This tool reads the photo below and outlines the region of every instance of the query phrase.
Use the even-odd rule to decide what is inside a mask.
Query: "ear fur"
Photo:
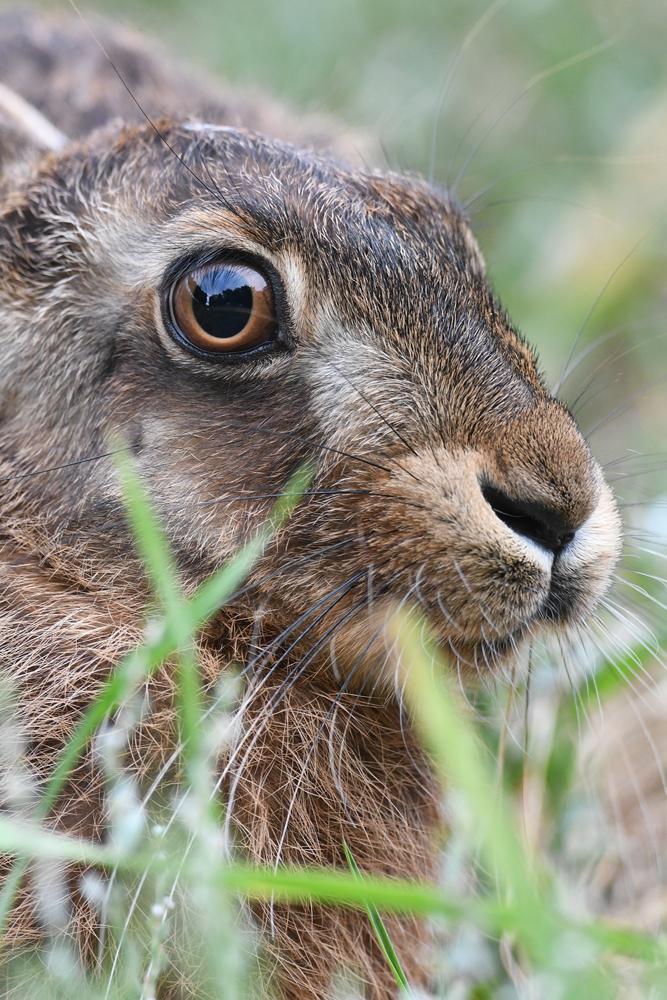
[[[0,192],[6,190],[11,184],[12,179],[21,174],[43,153],[60,149],[67,143],[67,138],[57,129],[35,108],[14,91],[0,83]]]

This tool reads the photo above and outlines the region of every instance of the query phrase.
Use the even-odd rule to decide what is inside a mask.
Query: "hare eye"
[[[203,266],[186,273],[173,287],[170,300],[171,317],[179,337],[185,344],[205,352],[217,354],[248,351],[273,339],[277,331],[277,323],[271,290],[264,276],[252,267],[239,263],[224,262]]]

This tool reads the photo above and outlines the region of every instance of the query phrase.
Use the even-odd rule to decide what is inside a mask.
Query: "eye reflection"
[[[245,264],[227,262],[211,264],[195,269],[184,276],[174,285],[171,296],[171,313],[174,324],[185,341],[203,351],[214,353],[244,352],[274,339],[277,329],[277,323],[271,290],[265,278],[260,272]]]

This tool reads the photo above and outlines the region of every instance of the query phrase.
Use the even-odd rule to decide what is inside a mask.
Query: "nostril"
[[[500,520],[517,533],[535,542],[557,555],[574,537],[576,531],[558,514],[544,505],[527,501],[520,501],[510,497],[497,488],[487,485],[482,485],[482,494]]]

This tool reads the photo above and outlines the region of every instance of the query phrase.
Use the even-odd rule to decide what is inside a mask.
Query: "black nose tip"
[[[556,555],[574,538],[575,530],[565,519],[551,509],[541,504],[511,498],[495,487],[482,485],[482,494],[500,520],[517,533],[535,542]]]

